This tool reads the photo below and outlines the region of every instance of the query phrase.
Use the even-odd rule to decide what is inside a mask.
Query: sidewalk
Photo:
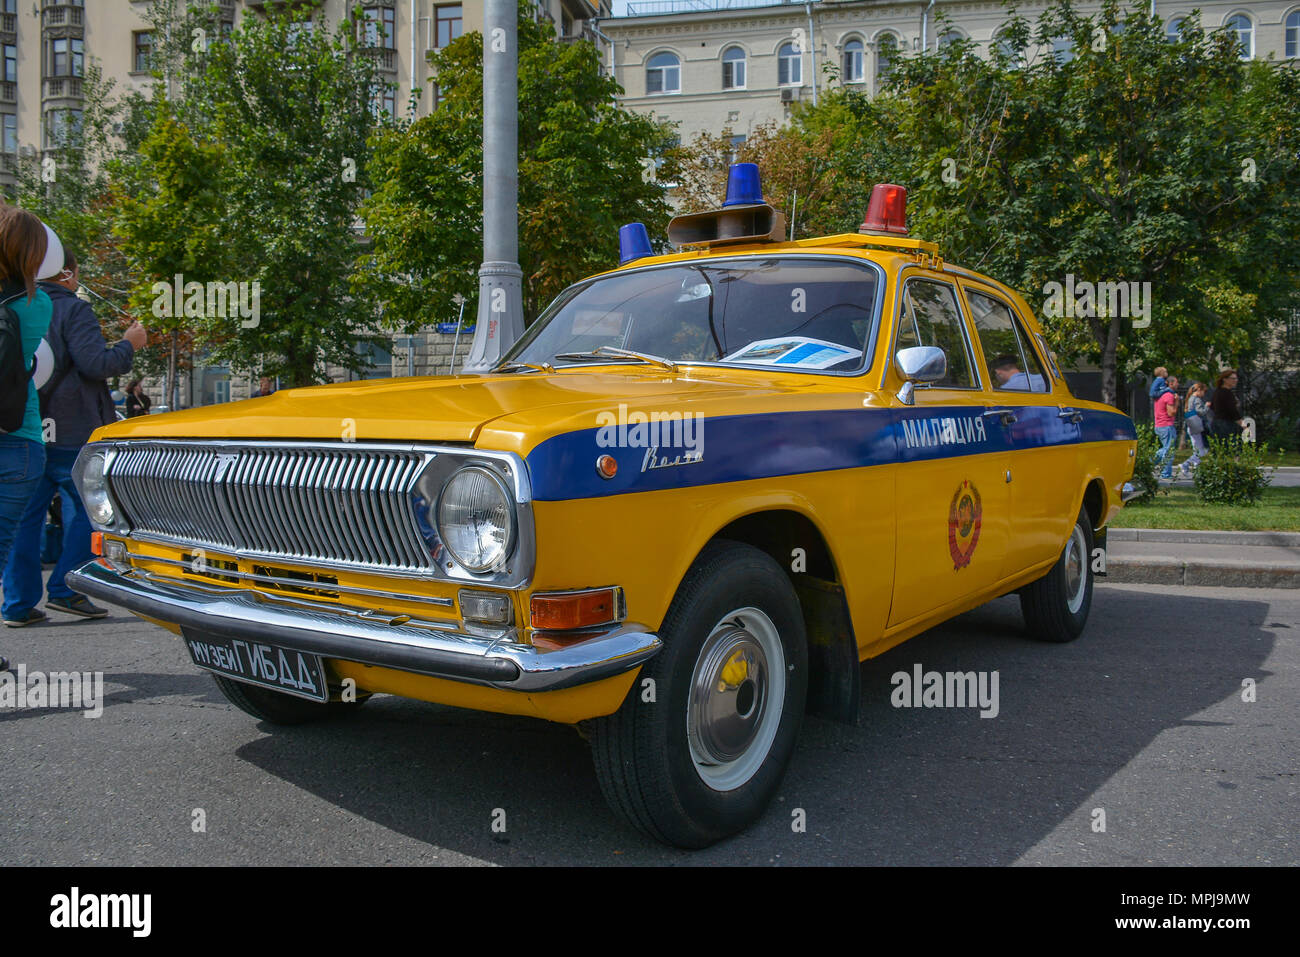
[[[1108,532],[1107,582],[1227,587],[1300,588],[1300,533],[1130,529],[1113,529]]]

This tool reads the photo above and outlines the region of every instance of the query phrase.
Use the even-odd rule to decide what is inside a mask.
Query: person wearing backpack
[[[91,549],[91,524],[72,478],[72,468],[82,447],[97,428],[116,420],[106,378],[129,373],[136,351],[146,343],[146,330],[137,322],[127,329],[122,340],[108,347],[93,309],[74,294],[80,284],[76,255],[67,249],[61,273],[54,280],[40,283],[53,303],[53,317],[46,337],[54,359],[54,371],[48,383],[39,390],[42,418],[46,425],[46,462],[41,479],[29,499],[17,529],[3,576],[3,622],[13,628],[46,621],[47,616],[36,608],[42,596],[41,558],[43,529],[48,508],[57,494],[62,500],[63,538],[61,553],[45,588],[48,597],[45,608],[84,618],[104,618],[108,612],[66,586],[65,574],[94,559]]]
[[[6,204],[0,206],[0,572],[3,568],[20,518],[44,470],[45,454],[37,389],[37,354],[53,314],[49,295],[37,287],[37,279],[56,274],[62,263],[63,251],[57,236],[31,212]],[[0,656],[0,670],[8,669],[9,662]]]

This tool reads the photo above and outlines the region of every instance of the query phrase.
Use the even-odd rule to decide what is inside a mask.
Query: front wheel
[[[1020,602],[1029,636],[1039,640],[1060,643],[1072,641],[1082,634],[1089,614],[1094,580],[1091,571],[1091,559],[1093,539],[1092,524],[1086,510],[1082,509],[1058,560],[1044,577],[1020,590]]]
[[[703,848],[757,821],[776,792],[794,748],[806,699],[808,661],[804,628],[798,600],[788,577],[769,555],[740,542],[711,542],[689,571],[670,608],[660,635],[665,646],[646,666],[618,713],[593,721],[590,734],[598,779],[611,807],[633,825],[658,840],[685,848]]]

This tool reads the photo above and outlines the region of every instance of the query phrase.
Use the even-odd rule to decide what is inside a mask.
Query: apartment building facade
[[[3,56],[3,77],[0,81],[0,188],[12,185],[19,155],[37,155],[58,142],[65,125],[79,122],[84,101],[82,86],[87,66],[94,62],[119,91],[146,90],[152,81],[148,65],[153,40],[149,15],[152,6],[172,0],[0,0],[0,52]],[[378,94],[379,105],[394,115],[410,116],[411,90],[421,91],[413,115],[426,115],[435,107],[436,93],[427,53],[445,46],[465,32],[482,30],[483,0],[448,3],[435,0],[322,0],[302,5],[311,8],[313,21],[337,26],[352,9],[360,12],[356,43],[376,56],[391,88]],[[553,23],[560,40],[595,39],[593,28],[600,17],[609,15],[609,0],[534,0],[535,15]],[[275,0],[213,0],[217,8],[214,26],[219,31],[232,30],[241,19],[281,5]]]
[[[729,130],[737,143],[763,122],[785,123],[797,102],[814,102],[829,83],[845,83],[874,94],[893,56],[945,45],[960,37],[972,40],[980,52],[990,51],[1007,16],[1005,3],[958,0],[903,2],[896,0],[823,0],[787,2],[768,0],[629,0],[626,15],[601,23],[607,67],[613,70],[625,92],[623,106],[675,124],[684,143],[700,132],[719,134]],[[1300,1],[1288,0],[1243,3],[1238,0],[1152,0],[1150,6],[1172,32],[1197,9],[1206,30],[1227,26],[1237,32],[1243,57],[1300,60]],[[1017,11],[1033,24],[1047,5],[1041,0],[1019,2]],[[1032,56],[1069,56],[1069,43],[1060,40]],[[1095,0],[1076,0],[1075,10],[1089,14],[1101,8]],[[827,63],[835,68],[833,81],[823,73]],[[938,11],[948,19],[945,25],[935,20]]]

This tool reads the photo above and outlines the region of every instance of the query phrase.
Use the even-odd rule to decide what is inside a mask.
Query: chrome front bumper
[[[1134,485],[1130,482],[1125,482],[1122,487],[1121,492],[1121,500],[1126,503],[1138,497],[1142,494],[1142,490]]]
[[[556,651],[545,651],[513,641],[513,633],[493,637],[468,634],[452,626],[313,602],[275,597],[251,590],[201,586],[161,579],[138,569],[120,570],[96,560],[67,575],[67,584],[74,590],[127,609],[142,616],[179,625],[183,629],[267,643],[302,652],[515,691],[542,692],[581,685],[626,672],[650,659],[662,645],[656,634],[628,622]]]

